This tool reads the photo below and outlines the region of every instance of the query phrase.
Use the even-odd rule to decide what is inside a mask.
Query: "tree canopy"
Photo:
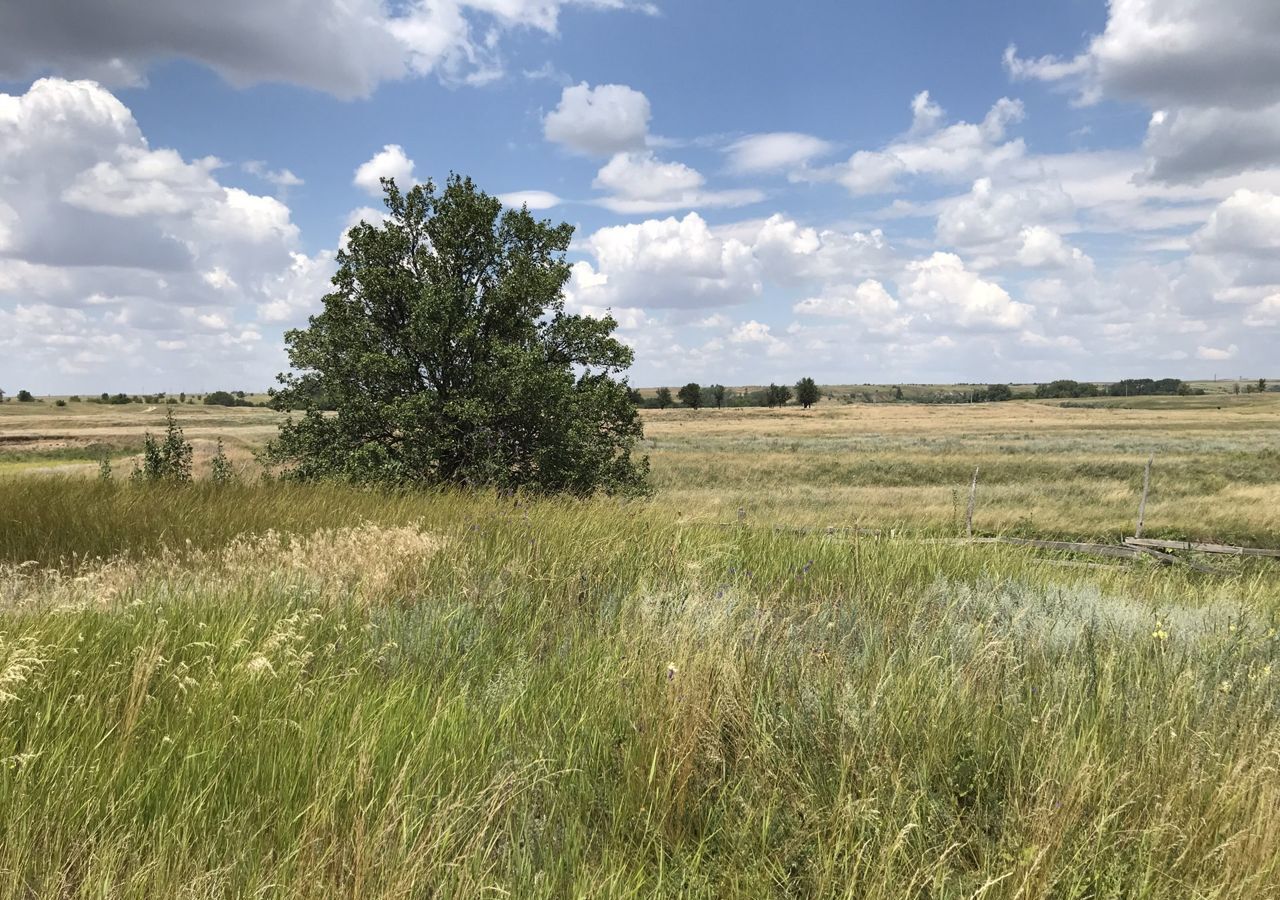
[[[809,377],[804,377],[798,381],[795,387],[795,396],[797,401],[801,404],[804,409],[808,409],[819,400],[819,390],[813,378]]]
[[[678,389],[677,396],[680,401],[688,407],[695,409],[699,409],[702,404],[702,389],[699,383],[691,382]]]
[[[359,481],[480,485],[547,493],[635,492],[645,488],[649,462],[631,456],[643,427],[620,374],[632,364],[633,352],[614,337],[615,320],[566,314],[562,292],[571,272],[565,257],[574,228],[535,220],[527,209],[503,211],[501,202],[479,190],[468,177],[451,176],[440,191],[430,182],[402,192],[391,179],[383,179],[388,217],[381,225],[362,222],[351,229],[322,311],[285,338],[293,373],[283,374],[274,401],[280,408],[304,411],[300,419],[288,419],[266,457],[296,479],[335,477]]]

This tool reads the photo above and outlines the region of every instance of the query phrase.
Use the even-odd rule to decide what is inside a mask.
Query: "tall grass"
[[[686,526],[661,508],[617,503],[529,503],[452,493],[395,495],[275,485],[162,489],[53,481],[0,484],[0,897],[1221,897],[1271,897],[1280,878],[1279,587],[1261,568],[1226,581],[1155,569],[1059,571],[1014,550]]]

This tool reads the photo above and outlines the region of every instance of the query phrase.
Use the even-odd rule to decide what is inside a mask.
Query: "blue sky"
[[[343,230],[361,217],[377,217],[376,176],[409,180],[468,173],[486,190],[577,225],[568,307],[591,315],[611,310],[637,354],[633,383],[792,381],[805,374],[826,382],[973,381],[1269,374],[1280,317],[1280,15],[1268,0],[1146,0],[806,3],[646,0],[230,0],[215,7],[189,0],[54,0],[0,11],[0,388],[44,391],[264,389],[285,365],[281,335],[319,307]]]

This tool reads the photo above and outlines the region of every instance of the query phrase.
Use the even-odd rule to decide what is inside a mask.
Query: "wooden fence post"
[[[973,538],[973,518],[975,509],[976,497],[976,493],[979,471],[979,467],[975,467],[967,509],[966,526],[967,538]]]
[[[1145,511],[1149,492],[1151,473],[1154,460],[1154,454],[1152,454],[1148,461],[1145,468],[1144,475],[1143,490],[1140,503],[1136,527],[1135,537],[1141,539],[1145,524]]]

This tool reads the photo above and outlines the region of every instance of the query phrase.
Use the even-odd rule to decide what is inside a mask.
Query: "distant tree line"
[[[1153,379],[1140,378],[1123,380],[1107,386],[1101,386],[1095,383],[1070,380],[1060,380],[1037,385],[1034,396],[1038,399],[1071,399],[1106,396],[1115,397],[1150,396],[1202,395],[1206,392],[1201,388],[1195,388],[1176,378]]]
[[[794,400],[807,410],[820,400],[820,391],[814,379],[805,376],[793,387],[774,383],[762,388],[732,390],[721,384],[704,386],[696,382],[687,383],[674,392],[668,387],[659,387],[651,397],[636,389],[629,389],[630,402],[637,407],[653,409],[665,409],[680,405],[688,409],[713,408],[769,407],[782,407]]]
[[[1024,399],[1075,399],[1097,397],[1114,397],[1204,395],[1205,391],[1176,378],[1131,378],[1108,385],[1064,379],[1038,384],[1032,389],[1015,391],[1011,384],[967,385],[921,390],[915,385],[909,397],[900,385],[893,387],[891,393],[865,390],[838,395],[828,392],[827,399],[845,402],[909,402],[927,404],[987,403]],[[633,406],[654,409],[665,409],[679,405],[688,409],[736,407],[782,407],[793,401],[807,409],[819,401],[822,392],[812,378],[803,378],[793,387],[774,384],[759,388],[730,389],[720,384],[704,386],[692,381],[674,392],[671,388],[661,387],[649,397],[634,389],[629,392]],[[1268,391],[1267,379],[1260,379],[1255,383],[1235,386],[1236,393]]]

